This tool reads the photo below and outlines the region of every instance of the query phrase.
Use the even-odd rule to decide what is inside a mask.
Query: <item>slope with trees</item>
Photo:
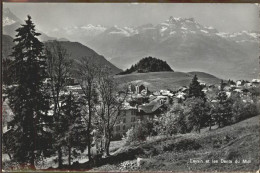
[[[142,59],[136,64],[131,66],[130,69],[128,69],[118,74],[121,75],[128,74],[136,72],[137,73],[157,72],[166,71],[173,71],[169,65],[168,65],[166,61],[163,61],[159,59],[151,57],[147,57]]]

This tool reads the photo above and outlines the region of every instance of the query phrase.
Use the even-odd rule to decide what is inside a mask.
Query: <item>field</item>
[[[212,75],[206,73],[200,72],[192,72],[188,73],[180,72],[152,72],[148,73],[134,73],[126,75],[116,75],[115,77],[118,81],[120,84],[124,84],[130,82],[134,84],[143,84],[147,86],[150,91],[157,91],[163,89],[168,89],[175,90],[182,86],[188,86],[192,79],[195,74],[197,74],[199,80],[204,83],[209,84],[219,84],[221,80],[218,78]]]
[[[96,171],[122,171],[126,170],[133,171],[211,171],[209,172],[216,171],[255,171],[259,169],[259,116],[256,116],[233,125],[222,128],[216,128],[210,131],[207,128],[202,130],[201,134],[195,133],[191,133],[183,135],[179,135],[168,137],[162,137],[157,139],[153,138],[147,141],[129,145],[122,147],[114,153],[113,162],[104,165],[94,169]],[[144,162],[141,166],[137,166],[137,157],[144,158]]]

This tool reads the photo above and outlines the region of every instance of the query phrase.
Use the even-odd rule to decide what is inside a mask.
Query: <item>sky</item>
[[[233,4],[206,3],[200,4],[191,4],[187,3],[183,4],[169,3],[3,3],[4,8],[8,7],[16,16],[23,20],[26,18],[26,15],[30,14],[37,28],[47,33],[55,28],[63,27],[80,26],[91,24],[96,25],[111,26],[115,25],[122,26],[137,26],[149,23],[156,24],[160,23],[168,19],[170,16],[188,18],[192,17],[199,23],[206,26],[211,26],[217,29],[221,32],[238,32],[243,30],[254,31],[260,31],[259,7],[255,4],[241,4],[237,3]]]

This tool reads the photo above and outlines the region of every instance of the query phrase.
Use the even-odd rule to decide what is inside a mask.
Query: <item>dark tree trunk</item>
[[[11,161],[12,159],[11,154],[9,152],[7,153]]]
[[[35,169],[34,160],[35,162],[34,150],[31,151],[30,165],[31,169]]]
[[[110,144],[110,140],[108,140],[107,145],[106,152],[107,156],[110,156],[109,150]]]
[[[88,142],[87,140],[88,150],[88,157],[90,162],[92,160],[91,153],[91,138],[90,131],[91,127],[90,129],[91,123],[91,115],[92,117],[91,113],[92,115],[91,108],[91,102],[90,104],[91,100],[89,97],[88,101],[89,115],[89,119],[87,133],[87,138]],[[89,96],[91,95],[90,93],[91,91],[89,92]]]
[[[109,150],[110,144],[110,132],[108,132],[108,134],[106,136],[105,149],[106,155],[109,156],[110,156]]]
[[[209,122],[209,131],[211,131],[212,121],[212,115],[210,115]]]
[[[61,168],[63,164],[62,161],[62,151],[60,147],[58,150],[58,167]]]
[[[91,149],[90,136],[88,131],[87,134],[88,132],[87,139],[88,137],[87,141],[88,155],[89,161],[91,161],[92,160],[91,155]]]
[[[31,114],[32,116],[29,118],[31,118],[31,122],[33,122],[32,127],[34,128],[32,128],[30,133],[32,140],[32,147],[30,153],[30,163],[31,169],[35,169],[35,164],[34,166],[35,158],[35,153],[34,155],[35,147],[35,142],[37,139],[36,137],[37,133],[36,135],[36,130],[34,125],[36,124],[35,121],[34,117],[33,119],[33,111]]]
[[[70,167],[71,165],[71,146],[69,146],[68,149],[68,163]]]

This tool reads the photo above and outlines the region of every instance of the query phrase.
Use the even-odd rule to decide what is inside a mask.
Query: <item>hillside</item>
[[[172,71],[173,71],[169,65],[168,65],[166,61],[163,61],[159,59],[151,57],[148,57],[141,59],[139,62],[134,65],[130,66],[132,67],[118,74],[121,75],[122,75],[134,73],[142,73],[155,72]]]
[[[169,89],[173,90],[177,89],[182,86],[188,86],[190,83],[194,75],[192,73],[176,72],[151,72],[149,73],[135,73],[124,75],[116,75],[115,77],[118,81],[120,84],[124,84],[130,82],[134,84],[144,84],[152,91],[157,91],[163,89]],[[221,79],[209,74],[200,72],[199,73],[197,72],[198,79],[202,82],[203,82],[207,84],[219,84],[221,80]]]
[[[181,135],[177,135],[170,137],[163,137],[155,139],[151,139],[146,142],[141,142],[122,147],[114,153],[109,163],[93,170],[94,171],[114,171],[118,170],[123,171],[183,171],[202,171],[211,172],[216,170],[221,171],[239,171],[243,172],[248,171],[256,172],[259,168],[259,116],[256,116],[232,125],[210,131],[208,129],[204,129],[200,134],[196,133],[192,133]],[[145,161],[141,167],[137,167],[137,162],[136,160],[138,157],[145,158]],[[212,160],[217,160],[219,163],[212,163]],[[210,161],[209,163],[205,163],[206,159]],[[239,164],[234,162],[239,161]],[[233,163],[227,163],[231,161]]]
[[[13,39],[11,36],[7,35],[2,35],[2,53],[3,59],[8,58],[12,51],[12,47],[16,44],[14,44]]]
[[[103,66],[107,66],[112,69],[111,70],[113,74],[116,74],[122,71],[122,70],[118,68],[108,61],[105,58],[86,46],[82,45],[82,44],[77,42],[63,41],[59,41],[60,44],[66,49],[67,49],[68,53],[70,53],[71,58],[74,59],[79,59],[83,57],[89,59],[95,63],[99,64],[101,67]],[[52,42],[50,41],[45,43],[47,45]]]

